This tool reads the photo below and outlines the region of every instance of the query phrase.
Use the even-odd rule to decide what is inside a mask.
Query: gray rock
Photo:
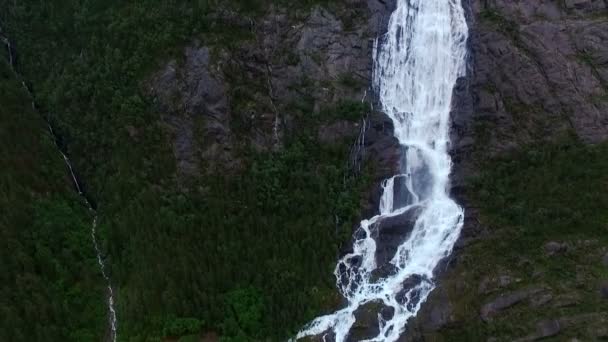
[[[515,282],[519,280],[507,275],[500,275],[491,277],[487,276],[482,279],[478,288],[478,292],[481,294],[487,294],[495,291],[501,288],[507,287]]]
[[[523,301],[533,295],[541,291],[541,289],[530,289],[526,290],[521,290],[512,292],[505,294],[499,296],[493,300],[483,305],[480,311],[480,315],[482,320],[486,322],[490,321],[497,315],[501,312]]]
[[[238,162],[231,152],[231,142],[233,138],[230,128],[230,115],[225,82],[216,74],[212,74],[210,62],[210,50],[206,47],[195,44],[184,50],[184,64],[178,64],[175,60],[168,62],[161,71],[152,76],[148,84],[150,94],[155,98],[155,103],[161,112],[165,113],[164,118],[173,131],[173,148],[179,171],[183,175],[193,175],[198,172],[201,158],[212,164],[218,164],[230,168],[235,166]],[[203,122],[202,138],[206,143],[202,146],[198,146],[194,134],[196,120]]]
[[[541,293],[530,298],[530,305],[533,307],[540,307],[544,306],[550,302],[553,298],[553,294],[546,292],[548,293]]]
[[[561,327],[558,320],[544,320],[537,323],[537,335],[538,339],[554,336],[560,333],[561,329]]]
[[[608,98],[604,97],[608,65],[605,61],[608,57],[608,22],[601,20],[593,20],[580,13],[573,15],[573,10],[568,10],[556,1],[516,1],[472,0],[470,20],[472,29],[470,41],[471,61],[470,71],[464,83],[466,92],[455,91],[456,98],[453,116],[453,131],[455,170],[466,167],[471,158],[468,153],[476,147],[459,147],[458,141],[485,134],[481,154],[489,156],[538,141],[555,140],[572,128],[584,141],[594,143],[608,139]],[[584,1],[570,4],[574,7],[589,7],[588,15],[599,14],[605,7],[605,1]],[[491,18],[481,17],[482,11],[490,11],[507,21],[508,29]]]
[[[370,281],[373,283],[380,279],[386,278],[396,274],[398,272],[398,268],[392,264],[390,263],[386,263],[382,265],[381,265],[373,271],[370,277]]]
[[[173,147],[179,173],[183,175],[195,175],[202,166],[213,169],[238,170],[240,163],[234,150],[237,146],[248,145],[259,151],[280,150],[284,135],[299,128],[294,125],[296,115],[307,115],[343,101],[361,101],[371,79],[373,39],[386,29],[384,23],[395,1],[351,0],[348,8],[335,8],[335,14],[318,5],[301,13],[289,13],[281,6],[271,6],[264,16],[252,20],[229,9],[218,8],[213,15],[215,20],[225,25],[253,31],[256,38],[242,41],[236,46],[215,46],[211,48],[195,41],[184,49],[183,58],[167,62],[163,68],[151,76],[146,85],[170,129],[174,140]],[[383,175],[396,166],[398,149],[392,147],[387,135],[382,135],[376,141],[377,145],[365,144],[361,159],[371,163],[379,163],[378,173]],[[359,127],[351,123],[339,122],[321,128],[318,135],[322,143],[330,144],[343,138],[351,138],[359,134]],[[356,24],[347,30],[341,18],[357,8]],[[357,81],[348,85],[337,82],[344,74]],[[239,132],[238,137],[233,131],[236,121]],[[376,114],[371,121],[381,116]]]
[[[553,302],[552,306],[556,308],[571,307],[580,304],[581,300],[581,296],[577,293],[567,293],[569,294],[564,294],[557,296]]]
[[[603,265],[607,267],[608,267],[608,253],[607,253],[603,256],[602,261]]]
[[[430,302],[425,303],[419,313],[420,316],[424,318],[422,325],[422,329],[425,331],[438,331],[452,324],[456,324],[456,318],[454,314],[454,309],[452,303],[450,303],[446,287],[440,285],[437,289],[434,290],[433,295]],[[427,305],[427,303],[435,305]]]
[[[558,335],[560,332],[562,327],[561,326],[559,320],[542,320],[537,323],[535,332],[525,337],[515,340],[515,342],[524,342],[535,341],[554,336]]]
[[[382,219],[376,223],[374,231],[377,233],[372,235],[376,241],[376,261],[378,265],[383,265],[388,263],[396,254],[398,246],[402,244],[408,237],[413,229],[416,220],[423,208],[420,206],[416,206],[399,215]]]
[[[377,336],[380,331],[379,328],[379,318],[381,317],[386,320],[392,318],[395,309],[385,306],[381,301],[372,301],[358,308],[354,313],[356,320],[347,338],[347,341],[352,342],[359,341]]]
[[[551,256],[564,253],[568,250],[568,245],[565,243],[560,243],[553,241],[549,242],[544,245],[544,251],[545,251],[547,255]]]
[[[601,296],[605,299],[608,299],[608,280],[604,281],[600,284],[600,292]]]

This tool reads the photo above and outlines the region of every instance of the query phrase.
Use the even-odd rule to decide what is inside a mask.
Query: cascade
[[[382,109],[394,122],[394,134],[400,143],[403,156],[399,173],[381,183],[383,189],[377,216],[362,221],[355,235],[352,252],[345,255],[338,261],[335,271],[337,288],[347,301],[346,307],[328,315],[318,317],[307,325],[297,334],[296,339],[320,335],[324,340],[333,335],[336,342],[345,342],[356,319],[355,312],[365,304],[376,302],[394,311],[388,318],[378,312],[379,334],[365,341],[396,341],[405,331],[408,320],[415,316],[435,286],[434,275],[436,266],[450,254],[462,228],[464,212],[449,196],[449,178],[452,164],[448,149],[452,92],[458,78],[464,76],[468,29],[461,0],[397,0],[397,6],[390,18],[387,33],[376,40],[374,50],[374,66],[373,85]],[[379,270],[377,237],[384,221],[404,216],[413,217],[411,230],[399,245],[389,261],[393,271],[379,277],[373,272]]]

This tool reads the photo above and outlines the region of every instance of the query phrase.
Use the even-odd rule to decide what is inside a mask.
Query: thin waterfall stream
[[[61,156],[68,170],[76,190],[91,214],[92,220],[90,234],[100,271],[106,283],[107,295],[107,304],[109,320],[110,338],[111,342],[116,342],[117,338],[117,317],[115,307],[115,303],[114,292],[109,275],[107,274],[106,267],[97,238],[97,226],[98,216],[96,210],[84,193],[81,185],[76,176],[71,162],[60,146],[56,135],[48,118],[44,118],[49,131],[57,149]],[[39,112],[35,102],[32,92],[16,69],[15,62],[15,53],[8,37],[1,35],[4,33],[0,27],[0,39],[5,45],[7,49],[9,66],[18,79],[21,79],[22,86],[32,100],[31,107],[35,112]]]
[[[331,314],[319,317],[308,324],[297,334],[296,339],[312,336],[322,336],[324,341],[332,337],[338,342],[346,341],[356,320],[355,312],[366,304],[377,302],[392,310],[392,315],[378,314],[379,334],[364,341],[396,341],[405,331],[408,320],[415,316],[435,286],[434,278],[437,265],[451,253],[462,229],[464,212],[449,196],[449,178],[452,164],[449,149],[450,115],[453,89],[458,78],[465,75],[466,44],[468,37],[468,29],[461,0],[397,0],[397,6],[390,18],[387,33],[376,40],[374,52],[374,86],[381,108],[393,120],[395,136],[401,145],[402,157],[399,173],[381,183],[383,191],[376,216],[362,221],[355,235],[352,252],[345,255],[338,261],[335,271],[337,288],[347,301],[347,306]],[[377,272],[387,267],[378,263],[378,235],[384,223],[397,218],[407,218],[412,223],[410,229],[388,262],[390,272]]]

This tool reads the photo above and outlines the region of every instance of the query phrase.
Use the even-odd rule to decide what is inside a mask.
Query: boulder
[[[375,234],[372,235],[376,242],[376,260],[378,265],[383,265],[389,262],[395,255],[399,246],[408,238],[415,225],[416,220],[419,215],[422,208],[421,206],[415,206],[398,215],[390,217],[384,217],[375,224]]]
[[[536,289],[532,288],[534,289],[521,290],[503,294],[499,296],[493,300],[483,305],[480,311],[480,315],[482,320],[486,322],[490,321],[497,315],[501,312],[523,301],[533,295],[538,293],[542,291],[542,289]]]
[[[549,303],[553,299],[553,295],[552,294],[548,292],[543,292],[545,293],[540,293],[530,298],[530,305],[535,308],[536,308],[544,306]]]
[[[347,338],[347,342],[354,342],[372,338],[377,336],[380,332],[379,327],[379,318],[386,320],[390,319],[394,314],[394,309],[385,305],[380,301],[373,301],[363,305],[357,309],[354,313],[356,320],[352,327]]]
[[[558,320],[543,320],[539,322],[538,322],[536,326],[537,328],[537,335],[538,339],[554,336],[560,333],[561,329],[561,327]]]
[[[565,243],[561,243],[553,241],[552,241],[550,242],[549,242],[544,245],[544,249],[545,253],[549,256],[552,256],[566,252],[568,249],[568,245]]]
[[[501,288],[505,288],[519,280],[505,274],[497,276],[492,276],[494,277],[487,276],[483,278],[478,288],[479,294],[487,294],[495,291]]]
[[[568,307],[574,306],[580,304],[581,300],[581,296],[577,293],[576,292],[572,292],[572,293],[563,294],[556,297],[554,301],[552,306],[555,308],[559,308]]]

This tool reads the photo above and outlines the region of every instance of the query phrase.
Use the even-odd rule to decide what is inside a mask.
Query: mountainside
[[[85,205],[71,187],[71,182],[65,165],[42,118],[31,108],[32,100],[7,63],[3,59],[0,63],[0,140],[4,147],[0,155],[2,170],[0,181],[0,252],[2,263],[0,294],[0,341],[30,341],[91,340],[104,334],[105,320],[103,281],[96,268],[97,262],[89,234],[92,220]]]
[[[606,234],[608,227],[606,162],[608,121],[607,44],[608,7],[604,1],[507,1],[470,1],[470,20],[473,35],[470,40],[471,59],[469,76],[456,91],[459,97],[454,108],[454,195],[465,205],[466,221],[459,245],[446,267],[438,287],[410,330],[410,338],[430,340],[534,340],[544,338],[594,340],[607,337],[608,302],[606,292],[608,275]]]
[[[3,297],[1,341],[86,341],[107,339],[103,284],[89,235],[91,217],[70,185],[70,179],[43,121],[46,116],[57,134],[59,146],[69,155],[86,194],[97,207],[103,255],[116,292],[119,341],[236,341],[285,340],[313,318],[343,306],[332,272],[338,257],[351,249],[352,234],[359,219],[376,215],[382,180],[395,174],[402,159],[391,120],[381,111],[371,88],[374,40],[386,30],[395,1],[371,0],[243,1],[103,1],[19,2],[0,0],[0,35],[12,41],[16,69],[31,88],[39,108],[35,112],[8,63],[1,64],[0,139],[4,142],[2,182],[2,260],[8,260],[1,284]],[[439,283],[403,340],[494,341],[543,338],[591,340],[608,337],[608,136],[608,4],[605,0],[523,1],[471,0],[465,3],[470,33],[467,76],[458,81],[452,106],[452,194],[465,209],[465,224],[454,254],[438,269]],[[354,340],[377,327],[377,306],[361,311]]]

